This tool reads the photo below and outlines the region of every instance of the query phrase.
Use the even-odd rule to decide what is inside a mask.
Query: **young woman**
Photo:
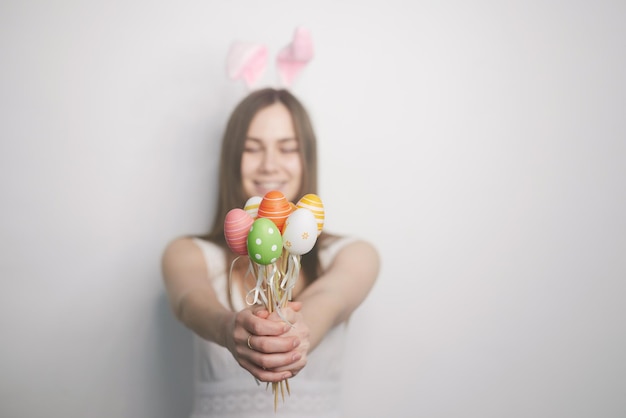
[[[244,296],[254,285],[254,278],[246,274],[248,261],[236,260],[231,274],[231,264],[236,256],[227,246],[224,235],[224,218],[230,209],[243,207],[249,197],[265,195],[268,191],[279,190],[291,203],[308,193],[317,194],[317,155],[315,134],[305,108],[289,91],[269,89],[253,91],[235,108],[228,122],[222,144],[217,210],[212,230],[206,236],[178,238],[169,243],[163,254],[162,265],[165,283],[172,308],[178,319],[194,332],[196,393],[192,417],[264,417],[283,416],[340,417],[340,395],[341,359],[347,322],[351,314],[366,298],[378,275],[379,259],[376,249],[366,241],[322,233],[311,251],[302,256],[302,270],[293,292],[293,300],[282,313],[293,326],[289,326],[275,312],[270,315],[262,306],[248,306]],[[258,386],[258,382],[278,382],[289,378],[290,393],[274,412],[274,397]]]

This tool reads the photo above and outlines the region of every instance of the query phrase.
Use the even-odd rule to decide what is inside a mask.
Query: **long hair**
[[[247,133],[252,120],[259,111],[278,102],[282,103],[288,110],[291,115],[296,137],[298,142],[303,174],[298,197],[311,193],[317,194],[317,147],[316,136],[309,115],[302,103],[287,90],[281,89],[266,88],[249,93],[234,109],[229,119],[223,136],[220,160],[218,186],[217,208],[210,232],[202,237],[226,249],[228,262],[234,260],[235,256],[227,246],[224,234],[224,220],[228,212],[234,208],[243,208],[247,198],[243,187],[241,173],[241,163]],[[318,246],[326,238],[326,234],[322,233],[313,249],[301,258],[302,269],[307,286],[320,274]]]

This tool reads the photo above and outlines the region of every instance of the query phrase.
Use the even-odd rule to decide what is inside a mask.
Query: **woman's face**
[[[303,170],[298,141],[295,134],[291,115],[283,103],[278,102],[260,110],[253,118],[249,127],[245,142],[241,165],[242,182],[247,197],[258,196],[262,197],[271,190],[277,190],[283,193],[287,199],[292,202],[296,199],[301,183]]]

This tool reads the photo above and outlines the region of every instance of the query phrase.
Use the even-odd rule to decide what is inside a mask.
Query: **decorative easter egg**
[[[266,193],[263,197],[259,205],[258,212],[258,217],[270,219],[278,228],[281,232],[286,219],[291,212],[291,206],[282,192],[274,190]]]
[[[284,229],[283,236],[283,246],[290,254],[301,255],[308,253],[315,245],[317,238],[317,221],[312,211],[305,208],[298,208],[287,218]]]
[[[259,205],[262,199],[262,197],[258,196],[253,196],[248,199],[245,204],[243,209],[248,213],[249,213],[252,218],[255,219],[258,217],[258,211]]]
[[[283,240],[277,226],[270,219],[264,218],[258,218],[253,223],[247,238],[247,248],[250,259],[255,262],[262,265],[268,265],[274,263],[282,255]]]
[[[247,212],[239,208],[233,208],[227,214],[224,223],[224,233],[227,244],[232,251],[240,255],[247,255],[247,237],[254,220]]]
[[[316,219],[317,223],[317,235],[319,236],[322,231],[324,223],[325,215],[323,203],[319,196],[315,194],[305,194],[296,204],[296,208],[305,208],[310,210],[314,215]]]

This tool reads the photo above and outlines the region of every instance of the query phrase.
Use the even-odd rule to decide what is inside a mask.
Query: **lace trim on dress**
[[[303,416],[320,417],[334,417],[340,408],[339,385],[334,382],[302,382],[299,386],[292,381],[292,386],[291,395],[285,393],[285,403],[279,395],[278,412],[274,413],[274,398],[269,391],[265,391],[262,387],[254,387],[255,391],[245,390],[233,390],[232,386],[229,390],[224,390],[224,382],[217,385],[211,384],[201,384],[197,386],[196,401],[192,418],[198,418],[207,416],[214,417],[228,417],[285,416],[292,414],[299,417]],[[221,386],[218,390],[217,386]]]

